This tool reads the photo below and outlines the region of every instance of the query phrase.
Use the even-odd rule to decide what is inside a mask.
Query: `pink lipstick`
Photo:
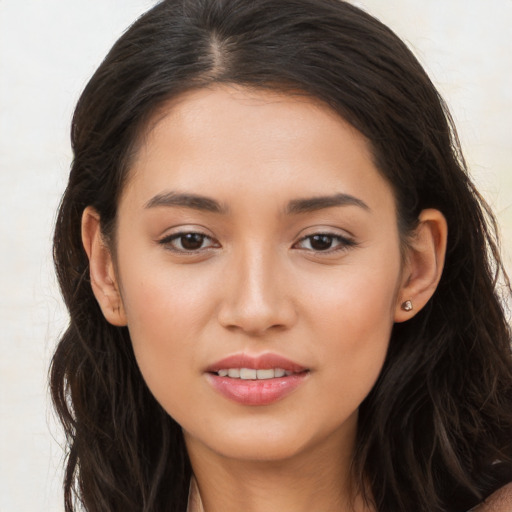
[[[277,354],[267,353],[256,357],[245,354],[236,354],[223,359],[209,366],[206,370],[208,380],[212,387],[227,398],[244,405],[267,405],[282,399],[296,389],[309,375],[308,369]]]

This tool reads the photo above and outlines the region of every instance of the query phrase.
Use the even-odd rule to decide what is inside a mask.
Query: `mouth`
[[[282,368],[259,369],[249,368],[230,368],[228,369],[221,369],[216,372],[219,377],[226,377],[234,379],[249,380],[265,380],[284,377],[292,375],[296,372],[289,371]]]
[[[224,359],[208,367],[206,371],[209,382],[213,388],[226,398],[244,405],[267,405],[285,398],[307,380],[310,370],[288,359],[276,354],[265,354],[255,357],[244,354],[237,354]]]

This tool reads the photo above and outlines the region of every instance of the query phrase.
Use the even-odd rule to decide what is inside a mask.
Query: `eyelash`
[[[174,252],[181,254],[196,254],[202,251],[217,247],[219,246],[217,242],[215,242],[213,238],[203,233],[199,232],[191,231],[181,232],[170,235],[158,241],[158,243],[162,245],[167,249]],[[213,242],[210,247],[196,249],[195,250],[183,248],[183,239],[187,236],[191,235],[201,237],[203,243],[207,239]],[[182,239],[182,248],[177,248],[173,246],[173,242]]]
[[[319,254],[330,254],[346,250],[357,245],[356,241],[350,238],[337,234],[326,232],[319,232],[308,235],[300,239],[294,246],[308,240],[311,242],[315,237],[324,237],[332,240],[331,242],[337,241],[339,245],[337,247],[333,248],[330,247],[324,250],[304,249]]]
[[[221,246],[212,237],[200,232],[188,231],[186,232],[181,232],[170,235],[158,241],[159,244],[165,246],[166,249],[180,254],[188,254],[192,255],[207,250]],[[293,248],[297,248],[319,254],[330,254],[348,250],[349,248],[357,245],[356,241],[347,237],[327,232],[320,232],[305,236],[293,245]],[[331,243],[338,242],[338,246],[334,248],[330,247],[324,249],[302,248],[297,246],[306,241],[310,242],[316,237],[324,237],[330,239]],[[196,236],[201,238],[201,245],[206,240],[210,240],[211,244],[207,247],[200,247],[197,249],[187,249],[183,247],[183,239],[187,236]],[[174,242],[181,239],[181,248],[173,247]]]

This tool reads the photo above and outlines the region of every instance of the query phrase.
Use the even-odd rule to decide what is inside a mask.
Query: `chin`
[[[209,450],[224,458],[238,461],[269,462],[275,462],[286,461],[306,455],[318,450],[322,451],[323,444],[327,442],[326,449],[332,447],[329,439],[338,437],[336,432],[323,429],[321,425],[316,425],[317,428],[310,428],[304,423],[296,422],[292,424],[275,421],[263,421],[260,417],[257,421],[245,421],[219,425],[216,429],[211,428],[206,436],[201,436],[205,432],[186,433],[185,438],[190,451],[191,444],[201,444]],[[309,423],[309,427],[314,426]]]
[[[228,459],[249,462],[278,462],[292,459],[300,454],[304,449],[304,445],[291,439],[284,440],[280,439],[266,438],[260,435],[256,438],[252,437],[229,439],[218,442],[210,448],[223,457]]]

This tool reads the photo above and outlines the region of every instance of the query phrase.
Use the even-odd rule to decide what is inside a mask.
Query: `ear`
[[[111,252],[106,243],[102,235],[100,225],[100,217],[96,210],[89,206],[84,211],[82,217],[82,243],[89,259],[89,267],[91,287],[106,319],[110,323],[116,326],[123,326],[127,325],[125,312],[120,295]]]
[[[421,212],[418,225],[408,246],[402,277],[401,287],[397,296],[397,303],[395,307],[395,322],[402,322],[409,319],[422,309],[434,293],[440,280],[444,264],[447,239],[447,223],[445,217],[440,211],[433,209],[426,209]]]

